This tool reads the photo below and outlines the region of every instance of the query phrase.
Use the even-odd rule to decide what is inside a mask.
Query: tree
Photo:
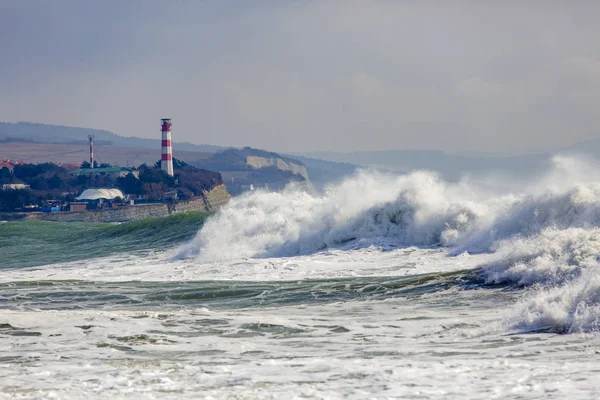
[[[37,204],[37,198],[31,191],[27,190],[15,190],[12,189],[8,190],[0,190],[0,212],[12,212],[18,209],[22,208],[26,205]]]
[[[173,165],[174,169],[181,169],[189,165],[185,162],[176,158],[173,158]]]
[[[91,164],[87,161],[83,161],[80,166],[81,169],[86,169],[91,168]],[[97,161],[94,160],[94,168],[98,168],[98,164]],[[108,164],[107,164],[107,165],[111,166]]]
[[[49,188],[48,181],[42,177],[40,176],[35,176],[34,178],[30,179],[29,178],[29,182],[31,189],[38,190],[46,190]]]
[[[144,192],[148,197],[148,199],[153,200],[160,200],[167,189],[166,185],[162,183],[157,183],[151,182],[153,183],[144,183]]]
[[[121,177],[117,178],[116,183],[117,187],[121,189],[124,193],[129,194],[135,194],[137,195],[144,194],[143,183],[131,173],[128,173],[125,177]]]
[[[48,186],[52,189],[60,189],[63,185],[63,181],[56,173],[49,179],[48,180]]]
[[[81,186],[88,186],[91,184],[92,180],[91,176],[89,175],[78,175],[76,181],[76,185]]]
[[[168,175],[166,172],[159,169],[149,168],[140,169],[139,179],[144,183],[162,183],[169,186],[174,186],[174,178]]]
[[[74,202],[76,198],[75,194],[71,193],[69,193],[64,197],[64,201],[69,202]]]
[[[173,164],[173,168],[176,169],[180,169],[190,165],[185,162],[176,158],[172,158]],[[161,160],[158,160],[154,165],[155,168],[160,169],[162,164]]]
[[[14,178],[13,174],[12,173],[7,167],[4,167],[0,169],[0,184],[5,184],[12,183]]]
[[[16,177],[22,180],[27,181],[32,179],[38,175],[41,174],[47,170],[47,167],[43,167],[44,164],[23,164],[21,165],[15,165],[13,173]]]
[[[114,185],[114,182],[112,176],[109,174],[107,174],[102,177],[102,181],[101,185],[105,187],[110,187]]]

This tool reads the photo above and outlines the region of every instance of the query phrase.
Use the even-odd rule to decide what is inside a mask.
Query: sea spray
[[[507,312],[503,323],[507,329],[521,331],[543,331],[559,333],[569,333],[600,332],[600,272],[597,264],[594,268],[584,270],[579,278],[571,280],[561,285],[536,287],[529,293],[512,309]]]
[[[480,201],[473,188],[444,182],[435,174],[427,172],[416,172],[408,175],[394,176],[364,171],[338,185],[329,187],[324,195],[316,195],[294,190],[287,190],[281,193],[256,192],[234,199],[215,216],[211,218],[193,241],[181,247],[176,254],[178,258],[198,257],[203,261],[256,257],[270,257],[305,254],[336,246],[354,240],[360,241],[365,246],[376,245],[391,239],[398,245],[452,245],[464,234],[483,224],[489,223],[487,215],[493,215],[485,201]]]
[[[514,194],[499,195],[482,190],[475,185],[464,182],[451,183],[441,180],[435,173],[419,172],[399,176],[363,171],[337,185],[329,187],[325,194],[317,195],[291,189],[278,193],[258,191],[234,199],[206,224],[194,240],[178,249],[176,258],[200,257],[202,261],[255,257],[274,257],[305,254],[336,246],[355,240],[367,246],[391,243],[396,246],[426,246],[439,245],[449,247],[452,254],[494,251],[496,242],[510,237],[536,235],[546,228],[593,227],[600,225],[600,186],[596,184],[580,184],[558,191],[541,191],[536,187]],[[564,160],[558,159],[558,180],[565,181]]]
[[[536,284],[549,285],[558,285],[580,277],[585,269],[598,269],[598,258],[600,254],[600,229],[596,228],[591,229],[575,228],[561,229],[549,228],[544,230],[539,234],[528,238],[516,237],[497,242],[495,251],[498,261],[486,265],[483,271],[483,276],[486,282],[495,284],[504,283],[514,283],[524,286]]]
[[[507,329],[522,331],[548,331],[562,333],[597,331],[600,326],[600,228],[570,228],[566,229],[548,228],[538,234],[527,238],[518,236],[500,241],[496,244],[495,254],[497,261],[485,265],[480,272],[486,283],[497,284],[513,284],[532,288],[513,309],[507,311],[504,322]]]
[[[281,257],[314,254],[328,248],[363,248],[418,247],[443,246],[450,257],[462,254],[487,253],[493,256],[493,261],[482,265],[479,272],[487,284],[504,284],[532,287],[528,295],[510,312],[505,321],[507,329],[529,330],[544,329],[557,332],[592,331],[598,329],[600,281],[600,186],[594,178],[600,174],[592,164],[557,156],[548,175],[518,190],[503,194],[487,190],[466,181],[450,183],[429,172],[414,172],[400,177],[365,170],[337,185],[330,186],[322,196],[295,190],[287,190],[281,193],[254,192],[233,200],[208,222],[192,241],[177,249],[175,258],[195,258],[200,262],[214,262],[239,259]]]

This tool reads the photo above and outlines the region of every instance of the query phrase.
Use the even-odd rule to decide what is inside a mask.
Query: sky
[[[600,136],[600,1],[508,1],[252,0],[127,0],[0,0],[0,113],[0,122],[24,121],[103,129],[125,136],[160,138],[160,118],[173,118],[173,140],[228,146],[249,146],[285,152],[415,149],[516,154],[548,151]]]

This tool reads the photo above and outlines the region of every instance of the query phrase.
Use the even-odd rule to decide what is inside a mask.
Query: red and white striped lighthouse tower
[[[173,176],[172,146],[171,139],[171,119],[161,119],[162,125],[161,124],[162,138],[162,144],[161,165],[161,169],[166,172],[169,176]]]

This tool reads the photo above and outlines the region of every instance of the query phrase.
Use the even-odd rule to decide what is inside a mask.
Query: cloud
[[[600,3],[574,8],[551,1],[532,9],[513,3],[476,3],[458,0],[451,5],[425,0],[417,2],[353,1],[276,2],[261,0],[242,5],[216,1],[176,2],[166,7],[159,1],[134,2],[121,9],[115,0],[83,6],[73,0],[57,0],[51,3],[14,2],[0,17],[0,46],[11,56],[11,63],[5,64],[0,82],[0,120],[23,120],[108,129],[120,134],[157,138],[156,120],[166,115],[173,117],[176,139],[223,145],[247,145],[285,151],[427,148],[454,151],[495,151],[508,152],[541,151],[598,135],[600,86],[597,50],[600,46],[600,28],[593,16],[600,12]]]
[[[576,74],[582,76],[587,80],[592,82],[596,84],[600,84],[600,60],[594,58],[578,57],[573,58],[567,58],[562,60],[561,65],[565,71],[569,74]]]
[[[509,89],[505,86],[497,83],[477,78],[461,79],[457,85],[457,90],[459,94],[469,97],[480,99],[504,97],[509,93]]]
[[[352,89],[355,94],[360,97],[369,97],[381,93],[384,87],[384,83],[383,81],[368,74],[363,72],[358,72],[351,75],[351,81]]]

